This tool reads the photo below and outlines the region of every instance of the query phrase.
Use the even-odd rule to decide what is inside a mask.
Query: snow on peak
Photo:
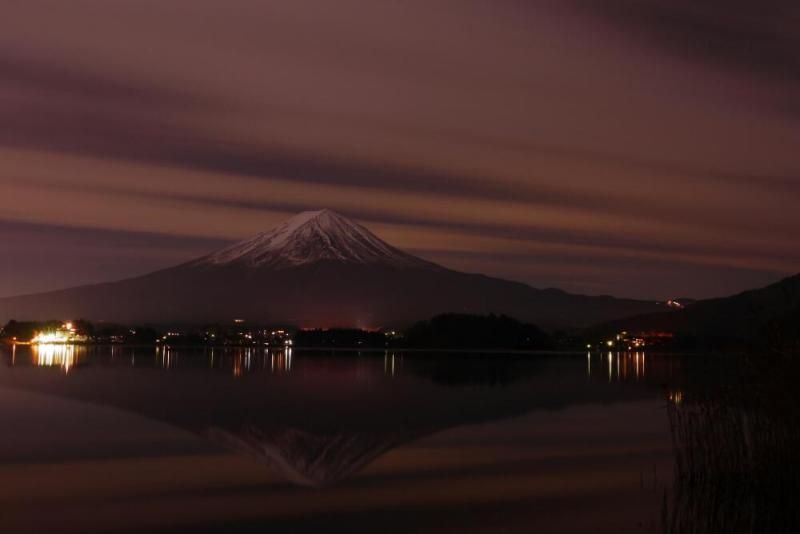
[[[252,238],[235,244],[197,261],[196,265],[218,265],[243,264],[250,267],[280,269],[309,264],[321,261],[334,261],[359,264],[378,264],[396,267],[434,267],[430,263],[403,252],[387,244],[361,225],[333,211],[325,209],[317,211],[306,211],[292,217],[274,229],[257,235]]]

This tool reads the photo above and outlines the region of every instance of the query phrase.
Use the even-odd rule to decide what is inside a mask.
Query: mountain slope
[[[401,251],[383,242],[363,227],[331,211],[305,212],[270,231],[189,263],[133,279],[40,294],[0,299],[0,319],[81,318],[129,323],[138,322],[178,323],[224,321],[239,317],[254,321],[294,324],[303,327],[353,326],[363,328],[400,325],[445,312],[480,313],[502,313],[545,326],[581,326],[662,309],[653,302],[573,295],[554,289],[538,290],[524,284],[453,271]]]
[[[614,321],[598,328],[604,331],[617,331],[621,330],[642,331],[659,330],[707,338],[719,338],[749,340],[756,338],[770,322],[778,320],[800,309],[800,273],[763,288],[747,291],[728,297],[699,301],[684,309],[676,312],[647,314]]]

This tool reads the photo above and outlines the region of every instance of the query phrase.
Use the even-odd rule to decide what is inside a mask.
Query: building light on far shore
[[[70,342],[70,336],[62,332],[42,332],[36,334],[31,341],[32,344],[42,345],[51,344],[62,344]]]
[[[89,339],[86,335],[78,334],[75,327],[72,322],[66,322],[56,329],[48,331],[35,332],[34,337],[30,340],[30,344],[35,345],[47,345],[68,344],[85,342]],[[13,339],[16,343],[16,338]]]

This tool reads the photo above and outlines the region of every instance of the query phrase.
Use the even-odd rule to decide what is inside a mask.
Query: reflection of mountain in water
[[[250,427],[238,435],[219,428],[212,428],[207,432],[210,438],[232,450],[243,453],[268,466],[287,480],[300,485],[318,487],[330,485],[345,479],[356,473],[378,457],[398,444],[410,440],[410,436],[402,434],[379,434],[361,433],[315,434],[303,430],[290,428],[277,432],[267,432],[255,427]]]
[[[388,365],[382,357],[354,357],[294,356],[290,373],[271,373],[269,361],[261,369],[236,378],[227,370],[203,368],[204,354],[187,352],[170,357],[181,364],[168,370],[158,369],[158,358],[118,354],[112,362],[101,354],[81,356],[82,365],[69,373],[19,366],[0,374],[0,386],[25,389],[126,410],[191,431],[225,447],[249,455],[293,483],[317,487],[337,483],[349,477],[392,448],[445,429],[522,415],[534,409],[559,409],[575,404],[612,402],[657,397],[663,378],[654,364],[648,371],[648,380],[612,381],[610,372],[587,373],[586,357],[543,356],[527,359],[491,356],[487,384],[475,379],[484,364],[473,356],[468,366],[470,379],[465,386],[447,379],[447,368],[459,369],[457,357],[434,362],[429,358]],[[155,362],[146,368],[130,367],[131,360]],[[498,382],[496,376],[510,377]]]

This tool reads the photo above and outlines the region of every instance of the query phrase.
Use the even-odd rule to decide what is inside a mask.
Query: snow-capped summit
[[[323,261],[373,265],[377,264],[399,268],[431,268],[435,266],[389,245],[359,224],[331,210],[325,209],[317,211],[307,211],[290,218],[274,229],[230,246],[197,261],[194,265],[224,265],[239,264],[254,268],[282,269],[310,264]]]

